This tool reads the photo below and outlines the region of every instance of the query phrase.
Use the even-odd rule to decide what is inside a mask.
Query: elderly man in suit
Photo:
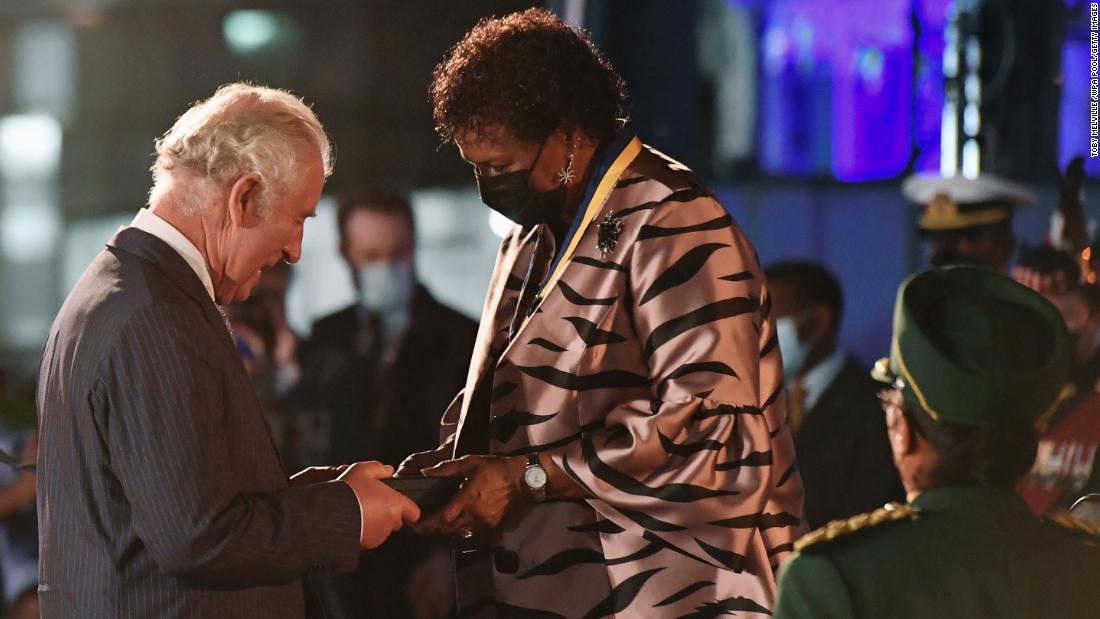
[[[309,606],[302,579],[309,574],[352,569],[360,549],[377,546],[393,531],[419,517],[416,505],[380,482],[392,469],[375,462],[303,472],[288,483],[218,305],[246,299],[264,267],[299,258],[304,221],[312,215],[331,165],[330,145],[317,118],[299,99],[282,91],[233,83],[185,112],[158,143],[149,202],[93,262],[63,304],[46,344],[40,372],[39,510],[41,534],[40,600],[44,617],[304,617]]]

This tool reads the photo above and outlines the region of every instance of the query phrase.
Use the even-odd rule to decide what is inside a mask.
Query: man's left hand
[[[522,485],[523,474],[526,468],[526,459],[522,457],[476,456],[465,456],[459,459],[446,461],[421,471],[427,477],[462,477],[466,479],[461,489],[449,503],[439,511],[423,518],[413,528],[423,534],[445,535],[466,534],[477,531],[496,528],[513,509],[528,500]]]

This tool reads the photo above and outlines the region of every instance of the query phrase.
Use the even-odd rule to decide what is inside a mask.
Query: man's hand
[[[422,470],[434,466],[451,458],[453,453],[454,448],[452,443],[448,441],[433,450],[411,454],[399,465],[395,477],[417,477],[422,476]]]
[[[527,496],[522,487],[522,480],[526,465],[525,457],[465,456],[456,460],[445,461],[421,472],[428,477],[462,477],[467,480],[452,500],[438,512],[426,517],[413,529],[424,534],[451,535],[496,528],[515,507],[526,502]]]
[[[379,546],[394,532],[398,530],[405,524],[413,524],[420,518],[420,511],[414,502],[380,481],[391,476],[394,468],[375,461],[354,463],[350,466],[337,478],[351,486],[359,502],[361,513],[361,529],[360,546],[364,549],[370,549]]]
[[[297,473],[289,478],[289,482],[291,486],[303,486],[326,482],[338,478],[348,467],[348,465],[340,465],[336,466],[321,466],[309,467]]]

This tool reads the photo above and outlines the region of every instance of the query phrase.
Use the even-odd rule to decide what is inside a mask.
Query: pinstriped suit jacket
[[[343,481],[289,489],[253,391],[219,312],[185,260],[161,240],[138,229],[123,229],[91,265],[63,304],[46,344],[40,369],[38,403],[41,444],[39,453],[40,599],[43,617],[146,618],[175,617],[229,618],[248,617],[304,617],[303,575],[353,568],[358,555],[359,507],[353,492]]]

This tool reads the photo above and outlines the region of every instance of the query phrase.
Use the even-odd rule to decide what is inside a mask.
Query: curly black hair
[[[579,128],[588,136],[599,141],[616,132],[618,119],[625,117],[626,85],[607,59],[594,45],[585,32],[569,25],[545,9],[529,9],[498,18],[484,18],[453,47],[434,70],[430,93],[436,130],[445,142],[453,140],[457,132],[471,131],[476,134],[489,126],[500,125],[517,140],[528,142],[540,141],[560,127]]]

